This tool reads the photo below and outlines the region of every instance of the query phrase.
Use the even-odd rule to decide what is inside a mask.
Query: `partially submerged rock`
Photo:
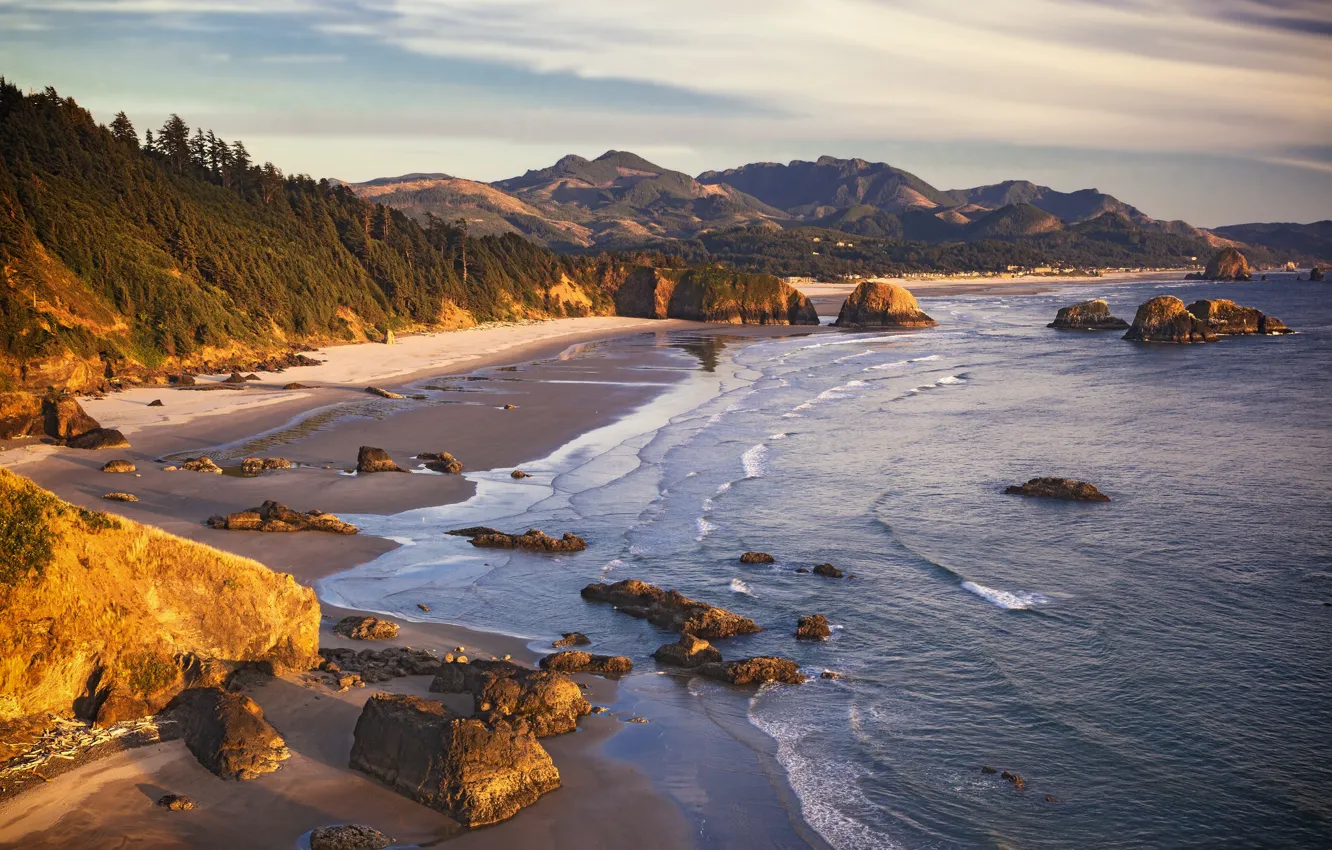
[[[417,459],[426,460],[425,466],[432,471],[449,474],[457,474],[463,471],[463,464],[450,453],[446,452],[439,453],[423,453],[417,455]]]
[[[101,471],[105,473],[132,473],[136,471],[136,467],[133,462],[123,459],[109,461],[103,465]]]
[[[586,652],[569,650],[555,653],[541,658],[539,664],[541,669],[567,673],[582,672],[604,675],[620,675],[630,672],[633,667],[632,660],[625,656],[612,656],[591,654]]]
[[[921,311],[914,296],[905,288],[894,284],[880,281],[867,281],[860,284],[844,303],[834,325],[847,328],[914,328],[936,326],[937,322]]]
[[[396,393],[378,387],[370,386],[365,388],[365,392],[377,396],[388,399],[404,399],[404,395]]]
[[[68,439],[65,445],[71,448],[87,450],[95,450],[113,448],[129,448],[130,444],[121,432],[115,429],[109,429],[98,427],[82,433]]]
[[[592,642],[587,636],[580,632],[569,632],[563,634],[561,638],[552,642],[552,646],[556,648],[576,646],[588,645]]]
[[[1011,485],[1004,490],[1005,494],[1079,501],[1108,502],[1112,500],[1103,494],[1093,485],[1089,483],[1071,479],[1051,477],[1039,477],[1031,479],[1022,485]]]
[[[709,663],[722,661],[722,654],[707,641],[685,632],[676,643],[663,644],[653,654],[654,659],[661,663],[688,668],[694,668]]]
[[[249,697],[215,688],[194,688],[181,693],[172,703],[182,736],[187,746],[203,766],[223,779],[253,780],[263,774],[275,771],[291,755],[281,735],[265,720],[262,708]]]
[[[523,479],[531,476],[527,473],[518,469],[514,469],[510,474],[511,478],[516,479]]]
[[[1087,330],[1126,330],[1130,327],[1128,322],[1112,315],[1107,302],[1099,299],[1085,301],[1059,309],[1054,321],[1047,326],[1048,328]]]
[[[262,458],[258,457],[247,457],[242,462],[242,472],[247,475],[258,475],[266,470],[288,469],[292,467],[292,463],[285,458],[273,457]]]
[[[771,564],[776,562],[772,555],[762,552],[745,552],[740,557],[740,562],[744,564]]]
[[[1188,311],[1215,331],[1219,335],[1245,335],[1249,334],[1272,335],[1292,332],[1276,317],[1268,316],[1255,308],[1242,306],[1226,299],[1200,299],[1188,305]]]
[[[223,470],[209,457],[205,456],[199,456],[201,457],[189,459],[179,465],[178,469],[189,471],[217,474],[222,474]]]
[[[629,579],[612,584],[598,583],[586,585],[580,593],[587,600],[612,603],[618,610],[633,616],[647,619],[660,627],[709,639],[716,639],[759,632],[760,628],[750,619],[709,604],[692,600],[673,590],[667,591],[634,579]]]
[[[1138,308],[1132,325],[1123,339],[1153,342],[1193,343],[1215,341],[1218,335],[1208,324],[1190,313],[1183,301],[1176,297],[1167,295],[1152,298]]]
[[[112,492],[102,495],[101,499],[122,502],[139,502],[138,497],[132,494],[123,492]]]
[[[815,566],[812,571],[814,574],[831,578],[841,578],[845,575],[841,570],[828,563]]]
[[[493,722],[458,715],[439,702],[406,695],[375,694],[366,703],[356,725],[349,766],[375,777],[403,795],[445,814],[467,827],[476,827],[505,820],[560,785],[559,773],[529,727],[501,720]]]
[[[784,658],[768,656],[759,656],[728,662],[717,662],[705,664],[697,669],[704,676],[738,685],[755,685],[773,681],[791,684],[802,684],[806,677],[800,673],[796,662]]]
[[[406,472],[395,463],[387,452],[379,448],[367,446],[360,446],[356,469],[357,474],[365,474],[381,472]]]
[[[350,615],[342,619],[333,627],[333,631],[351,639],[364,640],[385,640],[395,638],[399,631],[399,627],[396,623],[371,616]]]
[[[795,635],[798,639],[807,640],[826,640],[832,633],[825,615],[818,614],[800,617]]]
[[[317,828],[312,831],[309,838],[310,850],[382,850],[394,843],[393,839],[381,832],[368,826],[351,824]]]
[[[473,546],[484,548],[517,549],[532,551],[559,552],[574,552],[586,550],[587,546],[585,539],[568,532],[558,539],[552,537],[539,530],[531,529],[521,535],[506,534],[489,528],[486,533],[476,534],[470,541]]]
[[[217,515],[210,517],[207,523],[211,528],[233,530],[249,530],[267,532],[317,531],[340,534],[358,534],[358,527],[342,521],[334,515],[315,510],[301,513],[273,500],[267,500],[260,506],[228,515]]]

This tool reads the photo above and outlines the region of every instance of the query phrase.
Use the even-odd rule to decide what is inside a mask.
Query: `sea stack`
[[[1226,299],[1200,299],[1188,305],[1187,310],[1198,319],[1204,322],[1219,335],[1243,335],[1250,334],[1271,335],[1284,334],[1292,332],[1278,318],[1267,315],[1255,308],[1242,306]]]
[[[1046,326],[1050,328],[1082,330],[1126,330],[1130,327],[1129,323],[1110,314],[1109,304],[1105,300],[1095,299],[1061,308],[1053,322]]]
[[[937,322],[919,309],[916,299],[907,289],[890,283],[878,281],[866,281],[858,286],[844,303],[834,324],[839,327],[850,328],[915,328],[936,326]]]
[[[1208,324],[1190,313],[1182,300],[1173,296],[1157,296],[1139,306],[1132,325],[1123,339],[1152,342],[1191,343],[1212,342],[1217,339],[1217,334]]]
[[[1251,270],[1247,259],[1240,251],[1233,247],[1227,246],[1219,251],[1211,259],[1202,275],[1203,279],[1217,281],[1251,281]]]

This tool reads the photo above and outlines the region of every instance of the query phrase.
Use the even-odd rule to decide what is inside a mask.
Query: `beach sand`
[[[505,468],[545,456],[570,439],[641,405],[692,366],[664,355],[583,358],[574,344],[631,334],[695,328],[701,333],[729,336],[810,332],[806,329],[706,326],[677,322],[590,319],[402,339],[397,346],[349,346],[318,353],[325,365],[292,369],[244,391],[201,392],[162,387],[134,389],[87,405],[104,426],[125,430],[133,448],[86,453],[29,444],[0,453],[0,464],[22,465],[19,471],[71,502],[116,513],[262,562],[307,584],[370,560],[397,545],[380,538],[309,533],[278,535],[214,530],[203,525],[205,518],[275,499],[301,510],[387,513],[467,499],[473,487],[460,476],[420,474],[346,475],[361,444],[383,447],[407,469],[421,451],[451,451],[470,469]],[[361,821],[403,842],[468,847],[693,847],[690,822],[677,800],[658,790],[643,769],[601,753],[603,742],[620,732],[657,736],[654,726],[623,725],[628,714],[584,718],[579,732],[542,740],[563,776],[563,786],[505,823],[461,834],[454,822],[346,767],[360,704],[374,691],[425,693],[429,677],[408,677],[340,694],[297,675],[271,681],[250,692],[288,742],[294,756],[277,772],[250,782],[222,782],[198,765],[179,740],[120,752],[67,772],[0,805],[0,843],[34,847],[293,847],[302,834],[320,825]],[[793,812],[798,808],[762,740],[743,746],[732,739],[717,742],[741,753],[698,778],[718,806],[764,846],[823,846]],[[446,652],[463,645],[470,657],[502,657],[533,663],[538,657],[523,640],[439,623],[404,623],[396,643]],[[250,453],[287,457],[304,466],[251,478],[164,470],[154,459],[221,446],[208,454],[225,466]],[[429,400],[382,400],[361,392],[367,383],[400,390],[410,380],[450,389],[428,391]],[[522,362],[521,372],[490,371],[488,382],[420,379]],[[580,675],[594,704],[614,704],[619,697],[615,683]],[[167,792],[190,795],[200,806],[191,813],[171,813],[152,805]],[[324,604],[324,645],[349,645],[327,629],[347,612]],[[98,471],[112,457],[132,459],[140,477]],[[113,489],[136,493],[139,503],[105,503],[99,495]],[[293,381],[329,388],[295,393],[269,389]],[[747,825],[744,812],[764,812],[762,822]],[[153,398],[163,398],[164,408],[145,408]]]

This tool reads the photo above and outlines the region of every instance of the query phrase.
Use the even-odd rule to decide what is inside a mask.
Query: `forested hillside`
[[[226,142],[173,116],[158,130],[139,134],[122,112],[109,127],[98,126],[88,112],[51,89],[29,96],[0,78],[0,388],[86,388],[109,374],[224,361],[327,341],[381,338],[389,328],[459,327],[480,321],[611,312],[614,301],[605,287],[623,275],[612,259],[561,257],[517,236],[470,238],[465,225],[428,218],[423,226],[392,209],[367,201],[338,184],[285,174],[271,163],[253,163],[242,142]]]

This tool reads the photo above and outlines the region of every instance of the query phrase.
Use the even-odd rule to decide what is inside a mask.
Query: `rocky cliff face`
[[[886,282],[866,281],[857,287],[842,306],[835,324],[840,327],[859,328],[915,328],[936,326],[937,322],[921,311],[913,295],[905,288]]]
[[[1219,251],[1211,259],[1202,275],[1203,279],[1221,281],[1247,281],[1251,279],[1251,271],[1247,258],[1234,247],[1226,246]]]
[[[0,668],[0,723],[40,713],[76,714],[106,722],[146,715],[161,709],[187,686],[216,684],[241,663],[259,663],[277,670],[308,668],[318,648],[319,608],[313,591],[260,564],[126,520],[72,506],[16,474],[0,469]]]
[[[615,294],[615,307],[617,315],[647,318],[669,318],[738,324],[818,325],[817,313],[809,300],[773,275],[743,273],[719,269],[660,269],[643,267],[628,275]]]
[[[1158,296],[1147,301],[1139,307],[1132,325],[1123,338],[1140,341],[1186,343],[1215,341],[1218,335],[1208,324],[1190,313],[1182,300],[1173,296]]]

